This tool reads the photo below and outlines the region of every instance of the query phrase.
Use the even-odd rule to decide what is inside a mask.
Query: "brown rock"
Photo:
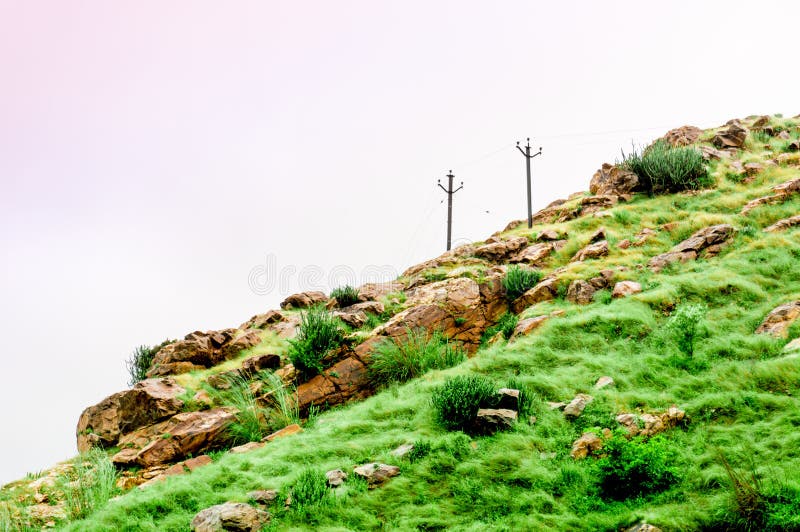
[[[577,394],[573,400],[564,408],[564,415],[568,418],[578,418],[588,404],[593,400],[593,397],[587,394]]]
[[[172,379],[149,379],[139,382],[131,389],[111,395],[99,403],[84,410],[79,419],[77,427],[77,443],[79,452],[84,452],[93,446],[110,447],[117,443],[121,434],[132,431],[175,414],[181,410],[183,402],[177,397],[186,391]]]
[[[391,293],[400,292],[404,289],[403,283],[395,281],[388,281],[390,282],[370,283],[366,283],[359,288],[359,299],[362,301],[376,301],[385,296]]]
[[[597,289],[589,282],[581,280],[575,280],[569,285],[566,297],[568,301],[578,304],[588,304],[592,302]]]
[[[651,269],[656,272],[660,271],[669,264],[679,261],[684,262],[697,258],[700,252],[711,246],[725,243],[733,234],[735,230],[730,224],[721,224],[714,226],[710,226],[699,230],[690,237],[674,247],[668,252],[652,258],[648,264]]]
[[[679,147],[688,146],[697,143],[704,130],[702,130],[694,126],[690,126],[686,125],[669,131],[662,137],[671,147]]]
[[[565,236],[559,234],[556,230],[552,229],[548,229],[540,232],[537,237],[537,241],[542,242],[548,242],[560,240]]]
[[[308,291],[303,293],[294,294],[286,298],[280,305],[282,309],[286,310],[306,308],[319,304],[324,304],[328,302],[328,297],[323,292],[317,291]]]
[[[211,410],[178,414],[172,418],[176,423],[169,433],[145,446],[138,454],[137,462],[145,467],[172,462],[183,458],[190,454],[197,454],[204,451],[220,447],[226,443],[227,439],[226,429],[234,420],[234,415],[226,410],[220,408]]]
[[[265,437],[263,441],[269,442],[273,441],[279,438],[281,438],[299,433],[303,431],[301,427],[297,424],[291,424]]]
[[[529,290],[524,293],[513,302],[513,311],[518,314],[530,306],[543,301],[547,301],[555,299],[557,295],[557,278],[546,278]]]
[[[264,329],[271,325],[280,322],[285,318],[283,316],[279,311],[271,310],[266,313],[254,316],[249,320],[241,325],[240,325],[239,329],[245,330],[248,329]]]
[[[785,230],[790,228],[796,226],[800,225],[800,215],[796,215],[782,220],[781,220],[771,225],[764,229],[765,232],[776,232]]]
[[[553,244],[549,242],[544,242],[529,246],[523,249],[512,258],[509,261],[513,263],[524,263],[532,265],[541,265],[548,256],[553,252],[554,248]]]
[[[743,147],[748,134],[748,130],[742,126],[736,123],[731,123],[727,129],[718,132],[713,138],[712,143],[718,148],[731,149],[729,148],[740,149]]]
[[[247,494],[249,500],[257,503],[262,505],[266,505],[276,500],[278,496],[278,491],[273,489],[267,490],[258,490],[252,491]]]
[[[218,532],[222,531],[243,532],[259,532],[270,520],[269,513],[244,503],[228,502],[202,510],[191,520],[191,531],[196,532]]]
[[[328,486],[334,488],[341,486],[347,478],[347,474],[340,469],[326,471],[325,475],[327,479]]]
[[[597,381],[594,386],[595,389],[600,389],[604,388],[608,386],[614,385],[614,379],[608,376],[601,376]]]
[[[720,160],[724,158],[728,158],[731,154],[727,151],[717,150],[709,146],[704,145],[699,147],[704,159],[708,161],[713,160]]]
[[[520,392],[518,389],[502,388],[497,391],[497,408],[518,411],[519,407],[519,400]]]
[[[248,443],[231,448],[229,452],[233,454],[244,454],[265,446],[265,442],[248,442]]]
[[[400,467],[377,463],[370,463],[354,467],[354,474],[367,480],[370,489],[380,486],[392,477],[400,475]]]
[[[766,115],[762,115],[762,116],[757,117],[754,121],[751,126],[753,128],[760,128],[765,126],[770,123],[770,117]]]
[[[543,315],[530,318],[527,318],[519,321],[513,332],[513,337],[515,337],[529,334],[534,330],[538,328],[551,317],[547,315]]]
[[[627,529],[626,532],[662,532],[661,529],[650,524],[646,523],[641,523]]]
[[[606,163],[595,173],[590,182],[590,193],[597,195],[616,195],[629,194],[641,190],[641,184],[638,177],[635,173],[623,169],[618,166]]]
[[[474,254],[479,257],[495,262],[502,262],[508,259],[515,254],[528,245],[529,241],[526,237],[515,237],[510,239],[482,245],[475,250]]]
[[[602,439],[592,432],[586,432],[573,443],[570,455],[574,459],[585,459],[589,454],[593,454],[602,449],[603,442]]]
[[[608,241],[603,240],[592,244],[588,245],[575,254],[570,261],[571,262],[581,261],[589,259],[596,259],[608,255],[609,251]]]
[[[756,330],[756,334],[768,334],[775,337],[787,337],[789,328],[800,315],[800,300],[781,305],[772,310],[765,318]]]
[[[625,297],[642,292],[641,284],[633,281],[620,281],[615,284],[612,293],[612,298],[620,298]]]
[[[475,421],[475,431],[481,434],[492,434],[500,430],[505,430],[511,428],[517,420],[518,413],[514,410],[497,408],[498,409],[479,409]]]

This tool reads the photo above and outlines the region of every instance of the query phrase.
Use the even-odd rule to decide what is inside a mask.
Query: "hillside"
[[[339,290],[332,296],[316,292],[292,295],[280,306],[229,330],[190,333],[183,339],[142,350],[134,366],[145,380],[84,410],[75,432],[81,456],[0,489],[0,531],[56,528],[73,531],[308,530],[800,530],[800,402],[800,181],[800,119],[777,116],[736,119],[716,129],[679,128],[622,165],[602,165],[585,191],[554,202],[534,216],[534,228],[519,220],[483,241],[460,247],[409,269],[393,282]]]

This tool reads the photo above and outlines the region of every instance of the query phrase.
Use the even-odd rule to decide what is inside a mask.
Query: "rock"
[[[704,145],[699,147],[703,157],[707,161],[714,160],[718,160],[730,157],[730,153],[727,151],[717,150],[709,146]]]
[[[377,463],[370,463],[354,467],[354,474],[366,480],[370,489],[380,486],[389,479],[400,474],[400,467]]]
[[[748,177],[752,177],[758,174],[763,171],[763,165],[753,162],[745,163],[743,166],[745,173]]]
[[[614,379],[608,376],[601,376],[597,381],[594,386],[595,389],[600,389],[604,388],[608,386],[614,385]]]
[[[626,532],[662,532],[661,529],[647,523],[641,523],[627,529]]]
[[[269,326],[284,320],[285,319],[279,311],[271,310],[266,313],[254,316],[238,328],[244,330],[249,329],[264,329]]]
[[[544,261],[554,250],[553,244],[549,242],[545,242],[529,246],[523,249],[513,257],[510,260],[511,263],[525,263],[531,265],[541,265]]]
[[[791,152],[794,152],[800,150],[800,140],[795,140],[788,144],[786,149]]]
[[[630,194],[642,189],[638,176],[634,173],[618,166],[605,163],[593,176],[590,182],[590,193],[597,195],[615,195]]]
[[[748,134],[748,130],[739,124],[733,123],[726,129],[718,132],[713,138],[712,143],[718,148],[730,149],[728,148],[740,149],[743,147]]]
[[[585,459],[589,454],[593,454],[602,449],[603,442],[601,438],[592,432],[586,432],[581,435],[581,437],[574,441],[572,447],[570,454],[573,459]]]
[[[291,295],[284,300],[280,305],[282,309],[286,310],[306,308],[320,304],[324,304],[328,302],[328,297],[323,292],[317,291],[309,291]]]
[[[325,472],[325,474],[327,481],[329,487],[334,488],[341,486],[347,478],[347,474],[340,469],[336,469]]]
[[[400,292],[405,288],[403,283],[395,281],[389,281],[387,282],[367,283],[359,287],[359,300],[364,302],[369,301],[376,301],[385,296],[391,293]]]
[[[800,317],[800,300],[798,300],[778,306],[770,312],[756,330],[756,334],[768,334],[775,337],[781,337],[785,338],[788,334],[788,330],[792,323]]]
[[[552,229],[547,229],[540,232],[537,237],[537,241],[542,242],[548,242],[560,240],[566,235],[560,235],[556,230]]]
[[[278,491],[273,489],[267,490],[258,490],[252,491],[247,494],[248,499],[259,504],[263,505],[267,505],[272,502],[276,500],[278,496]]]
[[[796,226],[800,225],[800,215],[796,215],[782,220],[781,220],[771,225],[764,229],[765,232],[776,232],[785,230],[790,228]]]
[[[639,415],[628,413],[623,413],[616,416],[616,421],[626,429],[631,436],[640,435],[649,437],[675,427],[684,422],[686,418],[685,412],[672,405],[666,412],[659,414],[646,413]]]
[[[740,214],[745,215],[755,208],[761,205],[768,204],[779,203],[787,200],[795,194],[800,193],[800,178],[796,178],[772,187],[774,194],[754,199],[746,204]]]
[[[202,510],[191,520],[191,530],[195,532],[217,532],[222,531],[245,532],[259,532],[270,520],[269,513],[244,503],[228,502]]]
[[[550,410],[562,410],[568,405],[564,402],[547,402],[548,406]]]
[[[518,414],[516,411],[508,409],[479,409],[475,421],[475,428],[478,433],[483,434],[491,434],[498,431],[511,428],[517,420]]]
[[[669,131],[661,138],[673,147],[682,147],[691,145],[697,143],[703,132],[699,127],[685,125]]]
[[[632,244],[630,240],[626,239],[621,240],[623,241],[618,242],[617,247],[624,250],[629,248]]]
[[[760,128],[770,123],[770,117],[766,115],[762,115],[762,116],[757,117],[754,121],[751,126],[753,128]]]
[[[607,240],[604,240],[588,245],[576,253],[569,262],[583,261],[589,259],[596,259],[608,255],[609,251],[609,246]]]
[[[795,338],[795,339],[789,342],[784,346],[783,351],[783,352],[788,353],[794,352],[796,351],[800,351],[800,338]]]
[[[372,393],[366,365],[354,356],[343,359],[332,366],[325,373],[316,376],[297,387],[297,395],[298,407],[301,413],[306,413],[311,406],[332,406],[341,404],[353,398],[364,397]]]
[[[497,408],[517,411],[519,410],[519,401],[520,391],[516,389],[502,388],[497,391]]]
[[[732,236],[735,231],[731,225],[727,224],[721,224],[700,229],[690,237],[674,247],[668,252],[654,257],[649,261],[648,265],[653,271],[658,272],[668,265],[674,262],[687,262],[685,261],[696,259],[700,252],[712,246],[723,244]]]
[[[510,239],[482,245],[475,250],[474,255],[495,262],[501,262],[506,260],[526,246],[530,243],[526,237],[515,237]]]
[[[612,298],[620,298],[625,297],[642,292],[641,284],[633,281],[620,281],[615,284],[612,293]]]
[[[281,363],[280,356],[276,354],[265,354],[258,355],[245,359],[241,368],[219,373],[209,376],[205,381],[215,389],[224,390],[230,389],[233,384],[238,380],[248,381],[253,379],[259,371],[279,369]]]
[[[177,384],[173,379],[149,379],[139,382],[131,389],[111,395],[99,403],[84,410],[79,419],[77,427],[77,444],[79,452],[85,452],[95,445],[107,448],[116,444],[121,434],[133,431],[141,427],[151,424],[180,412],[184,404],[177,396],[185,393],[185,389]]]
[[[151,367],[147,372],[148,376],[171,374],[211,367],[238,355],[243,350],[258,345],[261,341],[261,332],[256,330],[249,330],[237,337],[235,328],[227,330],[203,332],[197,331],[186,336],[185,339],[162,347],[155,355]]]
[[[514,313],[520,314],[525,309],[537,303],[555,299],[557,295],[557,279],[551,277],[543,280],[535,286],[524,293],[512,303]]]
[[[611,213],[603,212],[598,212],[613,206],[621,199],[629,196],[615,195],[597,195],[583,198],[580,202],[579,206],[569,217],[575,218],[592,214],[596,217],[606,217],[611,216]]]
[[[532,317],[520,320],[514,330],[512,337],[516,337],[528,334],[537,329],[551,317],[547,315]]]
[[[195,454],[223,446],[228,440],[226,430],[235,418],[233,414],[222,408],[212,410],[183,413],[173,416],[172,420],[175,424],[163,437],[151,442],[138,453],[136,462],[145,467],[172,462],[179,460],[191,454]]]
[[[299,433],[304,430],[297,424],[291,424],[265,437],[262,441],[269,442],[273,441],[276,439],[281,438]]]
[[[592,396],[586,394],[579,393],[575,397],[564,409],[564,415],[568,418],[576,418],[580,416],[587,404],[593,400]]]
[[[232,448],[228,451],[233,454],[241,454],[249,452],[265,446],[265,442],[250,442]]]
[[[588,304],[592,302],[597,289],[589,282],[581,280],[575,280],[569,285],[566,297],[568,301],[578,304]]]
[[[203,406],[208,407],[212,407],[214,403],[213,400],[206,390],[201,390],[196,392],[192,399],[196,403]]]
[[[395,457],[400,458],[404,457],[415,448],[413,444],[402,444],[391,452],[390,454]]]

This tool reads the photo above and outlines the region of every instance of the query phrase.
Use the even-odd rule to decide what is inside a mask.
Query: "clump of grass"
[[[500,318],[497,323],[487,328],[484,332],[481,339],[481,344],[484,345],[499,332],[507,340],[511,338],[519,320],[519,316],[510,312],[505,312]]]
[[[290,345],[288,355],[295,368],[305,377],[309,377],[321,372],[323,368],[322,361],[329,351],[341,345],[344,338],[344,330],[340,320],[321,306],[314,306],[301,314],[301,321],[297,337],[289,341]]]
[[[424,329],[414,330],[408,328],[404,339],[385,339],[375,349],[370,360],[369,371],[371,377],[376,383],[385,384],[396,382],[403,382],[419,376],[432,369],[444,369],[455,365],[463,361],[466,357],[465,352],[460,347],[453,345],[439,330],[429,334]]]
[[[449,379],[442,385],[434,390],[431,400],[439,423],[449,430],[460,430],[466,432],[471,432],[479,408],[490,405],[495,397],[496,388],[493,382],[487,377],[476,375],[458,376]]]
[[[670,446],[669,442],[659,435],[648,440],[638,437],[629,440],[622,434],[617,434],[605,442],[603,449],[604,456],[597,463],[600,488],[604,496],[612,499],[621,500],[634,497],[640,497],[666,490],[679,481],[680,475],[678,468],[674,465],[677,454]]]
[[[407,457],[409,461],[413,463],[424,458],[431,453],[432,449],[432,445],[429,441],[425,440],[418,440],[413,443],[412,449],[408,452]]]
[[[635,173],[643,182],[644,187],[650,194],[674,192],[690,189],[699,189],[712,184],[701,152],[693,147],[672,147],[665,141],[660,139],[646,149],[639,150],[634,146],[630,154],[622,153],[622,167]]]
[[[359,302],[359,290],[350,285],[345,285],[336,288],[331,293],[331,297],[335,299],[339,307],[342,308],[352,305]]]
[[[528,290],[533,287],[541,280],[542,276],[541,270],[524,268],[517,265],[513,265],[508,268],[506,275],[501,282],[506,292],[506,295],[509,300],[514,300]]]
[[[74,459],[72,468],[60,481],[66,513],[70,519],[82,519],[103,506],[116,493],[116,471],[113,464],[103,450],[94,448]]]
[[[163,347],[175,341],[173,340],[166,340],[160,344],[155,346],[149,346],[143,345],[136,347],[131,355],[126,361],[126,367],[129,374],[128,386],[132,386],[141,381],[147,378],[146,372],[150,369],[155,354]]]
[[[298,476],[291,490],[291,506],[300,511],[307,511],[325,501],[329,496],[329,490],[327,486],[327,480],[324,474],[319,470],[312,468],[305,468]]]

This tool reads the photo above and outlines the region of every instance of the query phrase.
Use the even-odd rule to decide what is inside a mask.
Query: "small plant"
[[[519,316],[513,313],[507,312],[502,315],[496,324],[489,327],[483,333],[480,343],[484,345],[498,333],[502,333],[502,336],[507,340],[511,338],[519,320]]]
[[[447,276],[447,273],[443,271],[433,270],[428,270],[423,273],[423,279],[427,282],[435,282],[444,280]]]
[[[705,316],[706,308],[702,305],[692,304],[679,307],[670,317],[666,325],[667,330],[680,350],[687,355],[692,356],[694,352],[695,343],[698,332],[698,326]]]
[[[522,382],[522,381],[515,377],[508,380],[506,388],[519,390],[518,403],[518,413],[521,419],[529,417],[535,413],[536,405],[538,401],[538,397],[531,387]]]
[[[702,154],[696,147],[672,147],[665,141],[660,139],[647,148],[640,151],[633,147],[630,154],[622,153],[622,161],[620,166],[636,174],[643,182],[644,188],[652,195],[658,193],[674,192],[690,189],[697,189],[710,185],[712,181],[708,174]]]
[[[137,383],[147,378],[146,374],[152,364],[153,359],[158,351],[163,347],[175,341],[173,340],[167,340],[158,345],[150,347],[145,345],[137,346],[126,362],[126,367],[129,373],[128,385],[133,386]]]
[[[435,410],[437,419],[447,430],[461,430],[467,432],[471,430],[479,408],[491,405],[495,399],[496,388],[493,382],[486,377],[477,375],[451,377],[441,386],[433,391],[432,404]]]
[[[288,355],[295,368],[307,378],[323,371],[322,361],[329,351],[339,346],[344,338],[344,331],[340,320],[321,306],[315,306],[302,313],[299,331],[295,339],[289,341],[290,345]]]
[[[73,467],[64,477],[60,478],[60,487],[63,491],[65,508],[70,519],[82,519],[101,507],[113,496],[116,490],[116,471],[114,466],[103,450],[95,448],[73,459]]]
[[[597,463],[601,491],[604,496],[618,500],[623,500],[627,498],[644,496],[666,490],[680,479],[679,471],[674,465],[677,455],[670,447],[669,442],[660,435],[653,437],[648,440],[638,437],[628,440],[624,434],[618,433],[604,443],[603,449],[604,455]]]
[[[525,292],[536,285],[542,279],[542,274],[540,270],[524,268],[517,265],[511,265],[508,269],[506,274],[502,281],[508,299],[513,300],[517,298]]]
[[[291,505],[298,510],[304,511],[323,502],[329,495],[326,476],[322,472],[312,468],[307,468],[300,473],[291,490]]]
[[[380,343],[375,349],[370,360],[369,369],[370,376],[375,382],[385,384],[393,382],[403,382],[419,376],[432,369],[443,369],[451,367],[463,361],[466,356],[463,349],[453,345],[439,330],[429,334],[424,329],[414,330],[408,328],[404,339],[387,339]]]
[[[613,298],[610,290],[604,289],[606,290],[599,290],[595,292],[592,298],[594,302],[601,304],[607,305],[611,303]]]
[[[340,308],[344,308],[359,302],[359,290],[349,285],[343,285],[345,286],[338,287],[331,292],[331,297],[335,299]]]
[[[426,457],[432,450],[432,446],[430,442],[426,440],[418,440],[413,443],[413,446],[407,455],[408,460],[413,463]]]

